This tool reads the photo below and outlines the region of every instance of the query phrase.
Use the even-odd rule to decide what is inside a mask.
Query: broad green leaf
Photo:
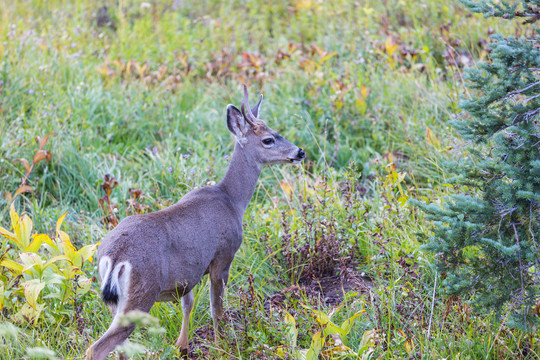
[[[331,335],[338,334],[344,344],[347,345],[347,333],[339,327],[333,323],[331,322],[327,322],[324,326],[323,333],[324,337]]]
[[[65,280],[65,279],[62,275],[55,273],[51,273],[46,275],[42,278],[42,282],[43,282],[47,285],[57,285],[64,284]]]
[[[353,323],[354,323],[354,320],[361,315],[367,311],[365,310],[361,310],[352,315],[352,316],[343,322],[340,327],[347,335],[349,333]]]
[[[305,356],[305,360],[318,360],[321,350],[324,345],[324,339],[320,331],[318,331],[313,335],[311,345],[308,351]]]
[[[284,318],[285,323],[289,325],[288,337],[290,342],[290,345],[294,348],[296,348],[297,344],[298,329],[296,327],[296,322],[294,318],[290,313],[285,310],[282,311],[285,313],[285,320]]]
[[[99,244],[98,242],[97,244],[93,244],[85,246],[78,251],[77,253],[81,255],[83,260],[84,261],[88,260],[89,261],[92,263],[92,258],[96,251]]]
[[[87,278],[83,276],[82,276],[78,279],[77,283],[78,287],[77,286],[76,292],[78,295],[82,295],[88,292],[92,284],[92,280]]]
[[[19,311],[19,312],[14,315],[13,318],[16,322],[23,323],[27,321],[36,326],[38,320],[41,313],[45,307],[45,304],[38,304],[36,308],[32,308],[29,304],[25,303]]]
[[[40,272],[41,273],[43,269],[43,262],[41,258],[38,254],[34,253],[21,253],[19,256],[24,266],[23,272],[25,272],[34,267],[36,267],[39,273]]]
[[[59,256],[55,256],[46,261],[46,262],[44,265],[45,268],[54,263],[60,261],[64,260],[70,262],[70,259],[68,258],[64,255],[57,255]]]
[[[45,283],[42,282],[38,279],[32,279],[22,284],[24,288],[24,294],[28,304],[37,311],[38,309],[38,305],[37,301],[40,293],[43,289],[45,287]]]

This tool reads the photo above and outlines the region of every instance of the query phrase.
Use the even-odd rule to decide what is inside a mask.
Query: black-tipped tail
[[[111,280],[109,276],[109,279],[107,279],[107,283],[105,285],[102,289],[101,294],[102,300],[108,305],[117,305],[119,297],[118,293],[118,289],[113,285]]]

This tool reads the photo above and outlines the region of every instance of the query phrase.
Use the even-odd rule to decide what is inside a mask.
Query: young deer
[[[98,262],[102,296],[105,303],[109,305],[114,315],[112,323],[103,336],[91,346],[87,353],[88,359],[103,360],[117,346],[123,343],[134,330],[134,325],[123,327],[118,324],[120,316],[134,310],[148,312],[156,301],[177,301],[181,298],[183,314],[183,323],[176,345],[184,353],[188,353],[188,322],[193,303],[192,288],[208,273],[210,277],[210,301],[216,339],[219,335],[219,322],[222,315],[222,297],[229,275],[230,266],[235,254],[242,242],[242,223],[243,215],[252,197],[261,171],[264,164],[287,163],[300,163],[305,157],[304,151],[279,135],[258,118],[262,99],[251,109],[248,100],[247,88],[244,84],[244,100],[240,110],[233,105],[227,105],[227,127],[236,138],[233,156],[224,178],[216,186],[209,186],[189,192],[178,203],[157,212],[127,217],[104,238],[98,250]]]

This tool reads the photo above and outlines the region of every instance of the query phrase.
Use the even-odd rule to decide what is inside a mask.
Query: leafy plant
[[[348,347],[348,341],[347,337],[351,330],[355,319],[365,313],[365,310],[358,311],[344,321],[339,326],[332,321],[332,317],[342,309],[343,305],[332,310],[327,314],[320,310],[314,309],[306,305],[302,306],[309,311],[320,327],[320,329],[312,335],[310,348],[297,350],[297,343],[298,331],[294,317],[287,311],[283,310],[285,316],[284,321],[289,327],[287,335],[290,347],[293,349],[293,353],[296,359],[301,360],[317,360],[321,354],[326,357],[336,355],[357,354]],[[278,349],[278,355],[283,357],[285,353],[284,348],[282,347]]]
[[[27,214],[20,216],[16,211],[13,203],[10,209],[12,232],[0,226],[0,234],[4,240],[1,244],[0,271],[0,310],[8,309],[14,321],[19,322],[26,321],[34,325],[38,322],[43,312],[52,317],[59,319],[66,315],[71,315],[71,310],[67,308],[68,299],[73,299],[84,294],[89,291],[92,282],[83,271],[84,262],[92,262],[92,257],[97,249],[97,244],[88,245],[77,250],[71,242],[68,234],[61,230],[61,226],[66,215],[61,216],[56,223],[56,236],[53,240],[46,234],[32,234],[33,222]]]

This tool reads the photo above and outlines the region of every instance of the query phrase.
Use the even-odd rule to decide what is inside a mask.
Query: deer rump
[[[176,204],[168,208],[152,213],[127,217],[103,239],[98,251],[100,277],[102,282],[101,291],[103,300],[111,309],[118,306],[122,299],[132,296],[147,296],[149,301],[175,301],[191,291],[194,286],[213,268],[226,271],[242,241],[242,224],[230,220],[238,217],[231,214],[236,211],[229,202],[224,200],[220,190],[210,187],[195,190],[187,194]]]

